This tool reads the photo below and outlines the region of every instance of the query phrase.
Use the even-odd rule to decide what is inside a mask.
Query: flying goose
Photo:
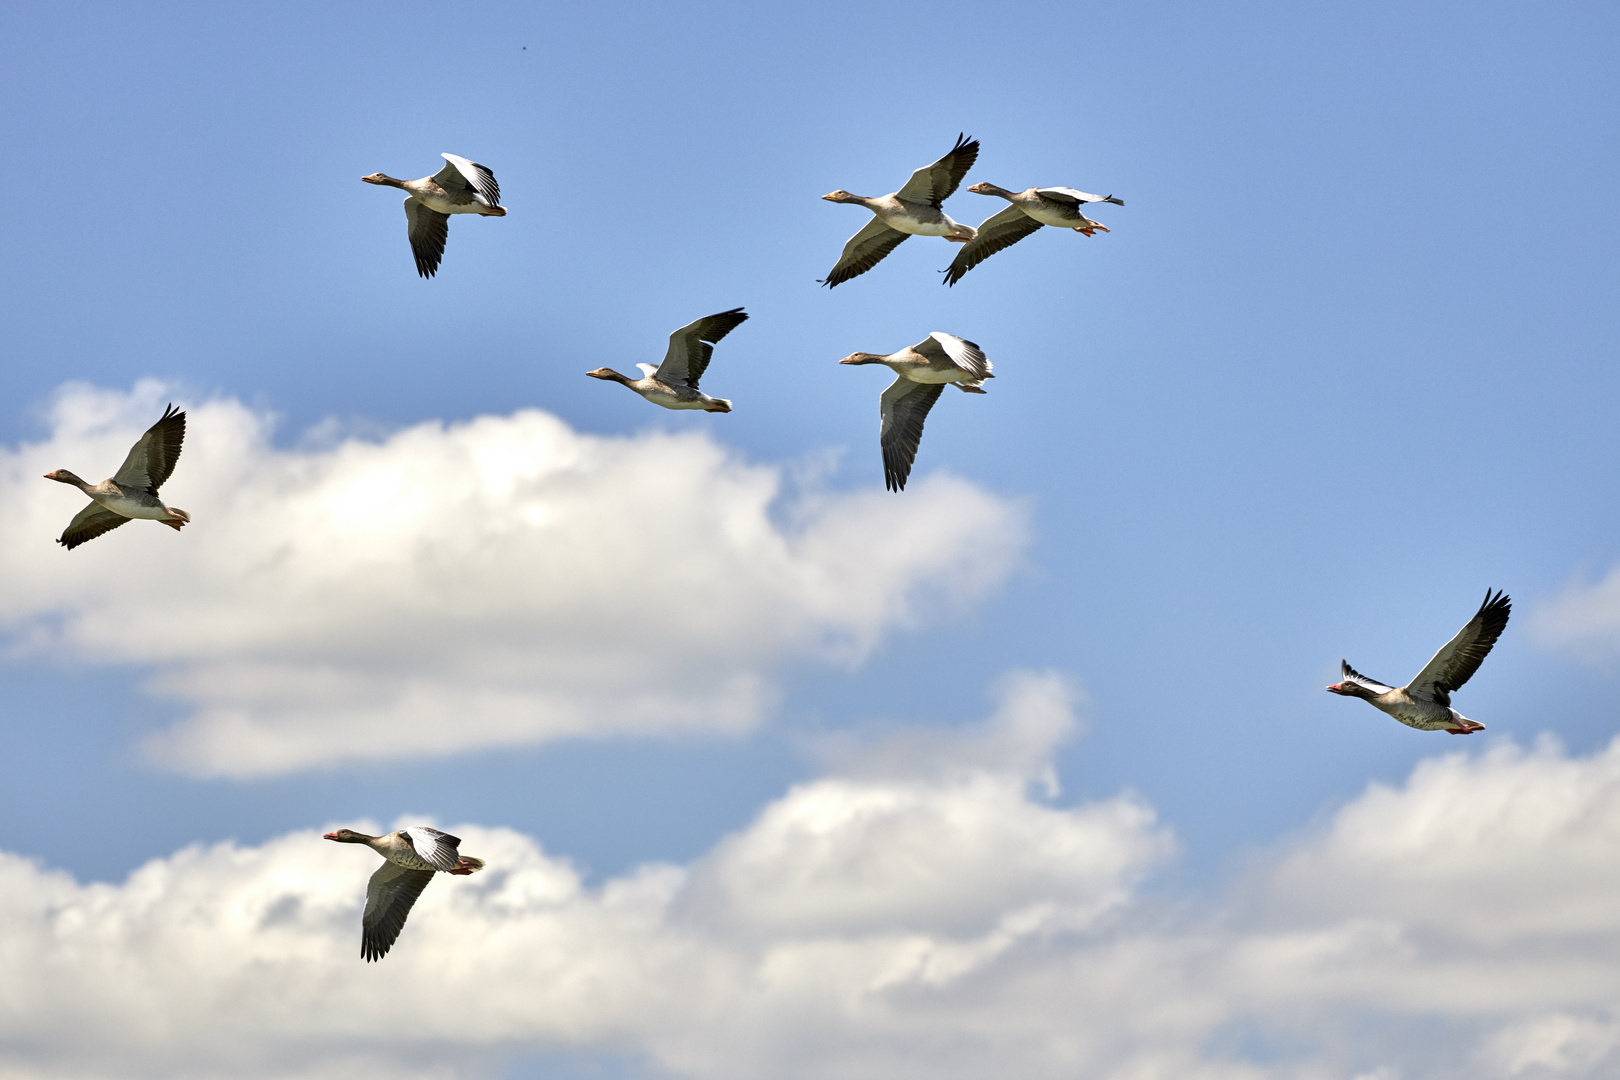
[[[1483,730],[1485,726],[1469,719],[1450,706],[1450,693],[1466,683],[1489,653],[1509,620],[1512,601],[1503,593],[1488,590],[1484,601],[1471,620],[1438,652],[1408,685],[1396,689],[1361,675],[1341,659],[1343,681],[1325,689],[1343,696],[1361,697],[1408,726],[1422,730],[1444,730],[1457,736]]]
[[[856,352],[838,362],[851,365],[882,364],[894,370],[898,377],[880,396],[880,442],[884,465],[886,490],[903,491],[916,454],[926,417],[948,382],[967,393],[985,393],[981,383],[993,377],[990,363],[977,344],[948,333],[933,332],[922,343],[885,355]]]
[[[698,384],[712,357],[713,346],[749,317],[740,307],[695,320],[671,333],[665,359],[656,367],[642,362],[636,365],[645,375],[640,379],[632,379],[610,368],[604,367],[587,372],[588,377],[620,382],[653,403],[669,409],[699,409],[711,412],[731,412],[732,401],[710,397],[698,389]]]
[[[171,474],[181,450],[186,424],[186,414],[169,404],[159,421],[150,427],[134,445],[114,476],[93,486],[64,468],[45,474],[44,478],[76,486],[93,500],[75,516],[57,541],[69,550],[135,518],[156,520],[178,531],[192,519],[186,511],[166,506],[158,497],[158,490]]]
[[[915,171],[905,185],[896,192],[876,198],[859,197],[841,189],[821,197],[826,200],[841,203],[857,203],[870,209],[875,217],[846,243],[838,262],[822,283],[830,288],[870,270],[910,235],[944,236],[948,241],[966,243],[975,237],[974,228],[954,221],[943,212],[941,203],[953,193],[978,156],[979,142],[959,136],[951,151],[930,166]]]
[[[362,177],[364,182],[400,188],[410,195],[403,203],[408,222],[408,234],[419,275],[424,278],[433,278],[441,261],[447,237],[448,214],[476,214],[484,216],[506,216],[507,209],[499,205],[499,186],[489,168],[460,156],[444,153],[442,157],[449,163],[432,176],[410,181],[400,180],[379,172]]]
[[[415,901],[437,871],[460,876],[469,875],[484,867],[484,860],[458,855],[459,838],[429,827],[415,827],[396,831],[384,836],[371,836],[347,829],[340,829],[323,835],[330,841],[368,845],[387,860],[369,879],[366,902],[362,918],[362,957],[368,962],[379,960],[386,955],[398,936]]]
[[[1089,237],[1097,230],[1108,232],[1107,227],[1085,216],[1079,208],[1086,203],[1105,202],[1123,206],[1123,201],[1112,196],[1103,197],[1064,187],[1030,188],[1020,192],[1012,192],[989,183],[978,183],[967,188],[972,193],[998,196],[1009,201],[1011,205],[984,221],[978,228],[975,236],[958,254],[946,271],[945,284],[952,286],[979,263],[1046,226],[1072,229]]]

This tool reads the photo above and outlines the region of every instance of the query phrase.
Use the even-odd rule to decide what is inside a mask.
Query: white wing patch
[[[458,847],[460,842],[459,838],[428,827],[414,827],[402,830],[410,840],[418,856],[437,870],[446,871],[456,870],[459,866]]]

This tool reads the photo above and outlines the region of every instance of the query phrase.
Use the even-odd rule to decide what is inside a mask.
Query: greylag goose
[[[447,237],[448,214],[477,214],[483,216],[506,216],[507,209],[499,205],[499,187],[491,171],[485,166],[456,155],[444,153],[442,157],[449,163],[434,175],[416,180],[400,180],[379,172],[361,178],[368,183],[395,187],[406,191],[409,196],[403,203],[408,222],[408,234],[419,275],[424,278],[433,278],[441,261]]]
[[[732,401],[710,397],[698,389],[699,380],[706,370],[712,356],[714,345],[749,317],[740,307],[697,319],[671,333],[665,359],[656,367],[642,362],[636,365],[645,375],[640,379],[632,379],[610,368],[604,367],[587,372],[588,377],[620,382],[653,403],[669,409],[699,409],[711,412],[731,412]]]
[[[967,188],[972,193],[998,196],[1009,201],[1011,205],[984,221],[978,228],[974,237],[958,254],[946,272],[945,284],[952,286],[971,269],[992,255],[1016,243],[1044,226],[1072,229],[1089,237],[1094,235],[1096,230],[1109,231],[1105,226],[1085,216],[1079,208],[1086,203],[1105,202],[1123,206],[1123,202],[1111,195],[1104,197],[1064,187],[1030,188],[1020,192],[1012,192],[989,183],[978,183]]]
[[[340,829],[323,835],[325,839],[345,843],[366,844],[387,860],[370,878],[362,921],[362,957],[368,962],[379,960],[386,955],[399,934],[414,903],[437,871],[460,876],[469,875],[484,867],[484,860],[458,855],[459,838],[429,827],[415,827],[396,831],[384,836],[371,836],[347,829]]]
[[[1443,730],[1458,736],[1484,730],[1484,725],[1469,719],[1450,706],[1450,693],[1466,683],[1489,653],[1509,620],[1512,601],[1503,593],[1488,590],[1484,601],[1471,620],[1432,658],[1421,672],[1404,687],[1393,688],[1359,674],[1345,661],[1341,660],[1343,681],[1325,688],[1329,691],[1344,696],[1361,697],[1407,726],[1422,730]]]
[[[69,550],[135,518],[156,520],[178,531],[192,519],[186,511],[166,506],[158,497],[158,490],[171,474],[181,450],[186,424],[186,414],[169,404],[159,421],[152,425],[134,445],[114,476],[96,485],[89,484],[69,470],[61,469],[45,474],[44,478],[76,486],[93,500],[75,516],[57,541]]]
[[[867,272],[910,235],[944,236],[948,241],[965,243],[975,238],[974,228],[954,221],[943,212],[942,201],[952,195],[976,159],[980,143],[960,136],[950,152],[931,165],[915,171],[905,185],[896,192],[875,198],[860,197],[841,189],[821,197],[826,200],[841,203],[857,203],[871,210],[875,217],[846,243],[838,262],[822,283],[831,287]]]
[[[915,457],[926,417],[948,382],[965,392],[983,394],[982,382],[993,377],[990,363],[977,344],[948,333],[933,332],[922,343],[885,355],[856,352],[838,362],[845,365],[884,364],[899,376],[880,396],[880,439],[887,491],[903,491]]]

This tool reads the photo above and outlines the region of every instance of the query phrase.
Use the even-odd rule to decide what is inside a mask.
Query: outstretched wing
[[[1383,684],[1358,673],[1345,661],[1341,660],[1341,671],[1343,680],[1356,683],[1378,695],[1391,692],[1394,688]]]
[[[942,332],[932,332],[927,339],[912,348],[935,364],[941,360],[948,360],[951,364],[979,380],[992,377],[990,363],[977,344],[954,335]]]
[[[186,428],[186,414],[170,404],[158,422],[151,426],[134,445],[113,478],[120,486],[148,492],[153,496],[172,473],[181,450]]]
[[[1508,622],[1511,610],[1511,601],[1504,593],[1487,591],[1485,599],[1473,617],[1446,645],[1441,648],[1407,687],[1410,693],[1432,697],[1438,703],[1449,706],[1449,694],[1466,683],[1489,653]]]
[[[1043,224],[1028,216],[1017,205],[1010,205],[979,225],[975,238],[964,245],[945,273],[945,283],[951,287],[970,270],[992,255],[1016,243],[1042,228]]]
[[[403,201],[408,220],[408,235],[419,276],[430,278],[434,276],[442,258],[447,238],[448,215],[433,210],[420,202],[413,196]]]
[[[1037,193],[1048,199],[1073,205],[1100,202],[1105,202],[1123,206],[1123,201],[1112,196],[1099,196],[1075,189],[1063,187],[1036,188]]]
[[[896,247],[908,238],[907,234],[891,228],[879,217],[874,215],[873,219],[847,242],[837,264],[821,283],[831,287],[865,273],[883,259]]]
[[[91,539],[120,526],[130,519],[104,507],[100,503],[92,501],[74,517],[58,541],[69,550]]]
[[[368,962],[378,960],[385,956],[400,933],[411,909],[424,888],[433,878],[435,871],[402,867],[386,860],[369,879],[366,903],[362,918],[362,956]]]
[[[493,208],[499,205],[500,194],[499,187],[492,173],[487,167],[460,156],[444,153],[440,156],[450,163],[433,176],[434,182],[447,191],[467,191],[480,201]]]
[[[409,839],[418,856],[438,870],[453,871],[459,867],[458,849],[460,838],[429,827],[413,827],[402,830]]]
[[[701,378],[712,358],[713,346],[744,321],[749,318],[740,307],[700,318],[671,333],[665,358],[656,370],[656,378],[666,383],[682,383],[696,390]]]
[[[975,162],[979,149],[978,140],[968,140],[960,133],[958,139],[949,152],[930,166],[917,170],[896,194],[902,200],[930,205],[937,209],[945,199],[955,192],[967,172]]]
[[[880,439],[887,491],[903,491],[917,452],[926,416],[944,389],[944,383],[922,384],[903,378],[897,379],[880,397],[881,430]]]

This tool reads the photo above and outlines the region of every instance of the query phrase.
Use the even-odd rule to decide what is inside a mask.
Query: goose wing
[[[1504,593],[1487,591],[1486,597],[1473,617],[1446,645],[1441,648],[1406,688],[1411,693],[1430,697],[1441,704],[1449,706],[1449,694],[1466,683],[1489,653],[1508,622],[1511,610],[1511,601]]]
[[[442,157],[449,163],[431,178],[444,190],[466,192],[492,208],[499,205],[500,191],[492,172],[487,167],[460,156],[443,152]]]
[[[671,333],[665,358],[653,374],[664,383],[680,382],[697,390],[699,381],[711,360],[714,345],[749,317],[740,307],[700,318]]]
[[[362,956],[367,962],[378,960],[385,956],[400,933],[411,909],[424,888],[433,879],[435,871],[402,867],[386,860],[369,879],[366,903],[362,918]]]
[[[1099,196],[1070,188],[1062,187],[1036,188],[1037,193],[1048,199],[1069,204],[1079,204],[1099,202],[1105,202],[1123,206],[1123,201],[1112,196]]]
[[[880,397],[881,428],[880,439],[887,490],[901,492],[904,488],[915,458],[926,417],[944,389],[944,383],[919,383],[900,377]]]
[[[930,166],[915,171],[905,185],[896,193],[897,197],[905,201],[930,205],[937,209],[945,199],[955,192],[967,172],[975,162],[979,149],[978,140],[968,140],[960,133],[958,139],[950,151]]]
[[[978,228],[976,236],[964,245],[946,271],[945,284],[952,286],[974,267],[992,255],[1016,243],[1044,227],[1042,223],[1028,216],[1017,205],[1010,205],[984,221]]]
[[[113,478],[122,487],[145,491],[155,496],[159,488],[171,475],[181,450],[186,428],[186,414],[170,404],[159,421],[150,427],[134,445]]]
[[[402,830],[411,843],[418,856],[438,870],[451,871],[459,868],[458,850],[460,838],[429,827],[413,827]]]
[[[448,215],[432,210],[412,196],[403,202],[408,221],[408,235],[419,276],[430,278],[434,276],[441,261],[447,238]]]
[[[832,287],[868,271],[908,238],[907,234],[891,228],[879,217],[874,215],[873,219],[847,242],[836,265],[820,283]]]
[[[1394,688],[1362,675],[1357,672],[1345,661],[1341,660],[1341,671],[1343,680],[1355,683],[1379,695],[1392,691]]]
[[[130,519],[104,507],[100,503],[92,501],[74,517],[57,542],[71,550],[75,547],[123,524]]]
[[[969,374],[975,379],[981,380],[991,378],[991,365],[977,344],[954,335],[942,332],[932,332],[927,339],[912,348],[935,364],[946,362]]]

